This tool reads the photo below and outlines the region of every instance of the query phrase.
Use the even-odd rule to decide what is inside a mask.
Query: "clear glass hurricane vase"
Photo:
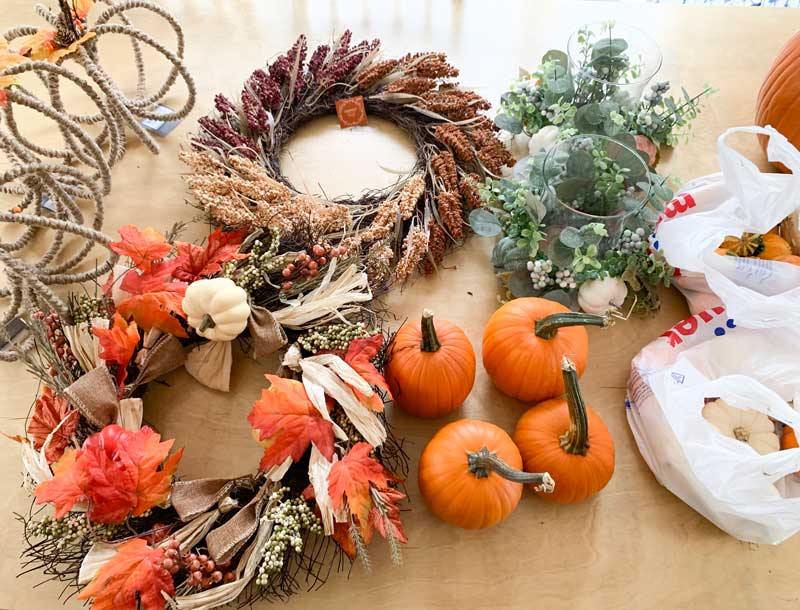
[[[617,246],[627,218],[645,206],[648,202],[652,187],[647,164],[637,150],[619,141],[605,136],[591,134],[575,136],[557,143],[545,155],[541,168],[543,187],[542,199],[546,209],[545,221],[547,228],[546,246],[552,255],[554,246],[568,249],[595,244],[598,258]],[[598,225],[602,225],[605,231],[600,231]]]
[[[646,86],[661,67],[662,55],[658,44],[644,31],[632,26],[610,22],[586,24],[571,34],[567,46],[567,55],[575,89],[575,101],[579,104],[611,100],[623,105],[635,105],[641,98]]]

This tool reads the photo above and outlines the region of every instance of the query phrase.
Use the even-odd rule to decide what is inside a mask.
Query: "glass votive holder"
[[[621,105],[634,105],[639,102],[648,83],[662,66],[662,55],[658,44],[644,31],[632,26],[610,22],[598,22],[585,25],[573,32],[568,41],[567,48],[568,59],[575,90],[575,101],[577,105],[611,99]]]
[[[569,246],[569,237],[579,235],[597,245],[598,257],[618,245],[627,218],[645,206],[649,201],[651,186],[648,166],[638,151],[619,141],[602,135],[587,134],[574,136],[554,145],[545,156],[541,167],[543,186],[542,200],[546,209],[547,243],[557,238]],[[603,224],[605,235],[599,236],[594,223]],[[571,227],[566,238],[562,234],[566,227]]]

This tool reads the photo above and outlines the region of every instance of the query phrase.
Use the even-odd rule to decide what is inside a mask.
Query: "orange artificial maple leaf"
[[[8,43],[4,38],[0,37],[0,72],[13,66],[23,63],[28,60],[20,54],[10,51]],[[19,79],[18,75],[6,75],[0,77],[0,107],[5,107],[7,104],[7,93],[3,90],[19,83]]]
[[[131,224],[121,227],[118,231],[121,241],[111,243],[109,247],[115,252],[130,258],[134,266],[146,272],[151,271],[154,262],[164,258],[172,251],[172,245],[167,242],[165,236],[149,226],[143,230]]]
[[[53,63],[57,63],[60,59],[77,51],[79,46],[95,37],[97,33],[89,31],[66,47],[59,46],[56,42],[56,38],[57,34],[56,30],[46,29],[39,29],[37,32],[27,37],[22,41],[20,49],[20,54],[35,60],[44,60]]]
[[[91,9],[95,4],[94,0],[73,0],[72,5],[72,10],[73,16],[83,22],[87,17]]]
[[[373,446],[365,442],[359,442],[339,461],[334,463],[328,475],[328,490],[334,510],[340,510],[345,500],[352,515],[358,518],[363,530],[368,522],[369,511],[374,506],[370,493],[370,483],[379,489],[388,488],[388,481],[395,479],[383,466],[368,455],[373,451]]]
[[[367,338],[351,340],[343,360],[364,379],[373,386],[379,388],[391,401],[392,395],[384,376],[373,364],[372,361],[380,351],[383,341],[383,335],[377,334]],[[350,387],[363,404],[374,411],[383,412],[384,406],[381,396],[376,393],[368,397],[364,396],[355,389]]]
[[[190,282],[219,273],[222,269],[222,263],[234,260],[246,259],[249,255],[238,252],[242,242],[248,233],[247,228],[223,233],[221,227],[209,235],[207,245],[203,247],[192,243],[178,242],[177,247],[182,263],[174,273],[174,277],[183,281]]]
[[[34,449],[40,450],[48,436],[58,427],[44,453],[48,463],[52,463],[58,460],[63,454],[65,449],[69,444],[79,422],[78,412],[70,407],[66,397],[55,395],[51,386],[45,386],[41,394],[36,401],[32,415],[27,427],[27,433],[31,438]]]
[[[127,367],[132,358],[140,339],[138,328],[135,321],[129,324],[119,313],[115,313],[112,329],[93,328],[92,332],[99,340],[102,351],[99,356],[108,364],[117,364],[117,381],[121,397],[124,388],[124,382],[127,376]]]
[[[265,452],[259,465],[261,470],[280,464],[289,456],[295,462],[299,461],[312,441],[327,460],[332,460],[334,451],[334,435],[332,423],[324,419],[309,399],[302,383],[268,374],[266,378],[270,383],[270,387],[262,391],[261,399],[255,402],[248,418],[251,427],[258,432],[260,440],[265,447]]]
[[[163,568],[163,564],[166,552],[164,548],[150,547],[144,539],[136,538],[120,545],[115,555],[100,568],[89,584],[77,597],[83,600],[93,598],[91,610],[136,610],[140,607],[144,610],[165,610],[165,600],[162,591],[171,597],[175,592],[174,581],[169,571]]]
[[[357,552],[354,542],[350,533],[350,524],[346,522],[335,522],[333,532],[331,536],[333,539],[341,549],[351,560],[356,558]]]
[[[105,523],[119,523],[131,516],[139,516],[151,508],[164,502],[170,493],[172,477],[182,456],[182,449],[166,459],[174,440],[160,442],[160,436],[147,427],[134,432],[113,423],[86,439],[81,449],[67,452],[53,468],[54,478],[39,484],[35,489],[36,503],[54,503],[56,519],[62,517],[79,501],[89,501],[88,516],[90,520]]]
[[[182,306],[182,301],[187,285],[182,282],[166,281],[180,262],[176,260],[152,264],[150,272],[138,273],[132,270],[127,272],[122,281],[120,288],[132,295],[118,304],[117,311],[126,319],[134,319],[139,328],[147,330],[154,328],[175,336],[184,338],[189,336],[178,320],[172,314],[185,318]]]

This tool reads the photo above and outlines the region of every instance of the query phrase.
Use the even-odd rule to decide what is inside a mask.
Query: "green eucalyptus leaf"
[[[569,62],[568,57],[566,53],[560,50],[553,49],[546,52],[542,58],[542,64],[550,62],[560,65],[566,70]]]
[[[503,268],[507,253],[515,248],[515,240],[510,237],[502,237],[495,245],[492,251],[492,258],[491,256],[492,265],[496,268]]]
[[[541,298],[557,302],[568,308],[572,308],[572,300],[569,294],[565,291],[561,289],[555,289],[557,290],[552,290],[541,295]]]
[[[574,201],[580,193],[584,192],[586,189],[591,188],[593,181],[584,179],[585,178],[572,177],[562,181],[555,187],[556,193],[560,200],[568,203]]]
[[[546,209],[540,198],[531,191],[527,191],[525,194],[525,204],[532,219],[536,220],[538,222],[542,221],[546,213]]]
[[[601,56],[605,55],[618,56],[622,55],[628,48],[628,44],[626,40],[622,38],[603,37],[599,39],[592,47],[593,56]]]
[[[576,227],[568,226],[563,228],[559,235],[560,242],[566,246],[573,249],[583,246],[584,240],[580,232]]]
[[[518,298],[534,296],[538,293],[534,287],[530,276],[527,270],[517,270],[510,274],[508,281],[508,288],[514,297]]]
[[[570,155],[566,163],[567,176],[576,177],[590,181],[594,180],[595,174],[595,170],[593,157],[588,152],[581,150],[575,150]]]
[[[523,128],[522,123],[519,119],[503,114],[498,114],[495,118],[494,122],[496,126],[515,135],[521,133]]]
[[[547,247],[547,255],[556,267],[566,268],[570,267],[575,254],[575,250],[565,245],[558,239],[553,239]]]
[[[479,208],[472,211],[469,216],[469,222],[474,232],[478,235],[488,237],[499,235],[502,229],[500,222],[494,214],[484,208]]]
[[[616,123],[610,118],[608,118],[603,121],[603,133],[610,137],[614,137],[622,131],[620,126]]]
[[[507,252],[503,266],[506,271],[511,271],[526,270],[528,261],[530,260],[529,251],[528,247],[515,247]]]

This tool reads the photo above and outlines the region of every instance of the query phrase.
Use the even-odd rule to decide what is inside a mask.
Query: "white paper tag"
[[[140,124],[146,129],[163,137],[169,134],[180,122],[180,120],[176,120],[168,121],[148,118],[140,120]],[[174,113],[174,110],[167,106],[158,104],[153,111],[156,115],[168,115]]]

